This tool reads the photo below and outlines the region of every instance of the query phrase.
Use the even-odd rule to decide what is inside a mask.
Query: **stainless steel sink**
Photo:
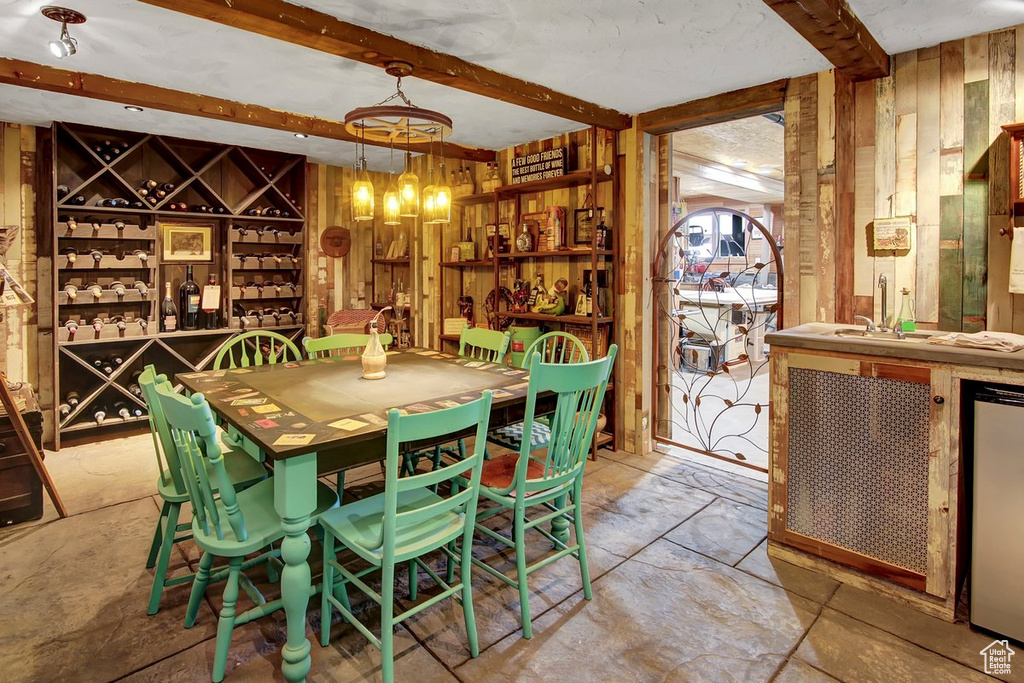
[[[835,336],[879,341],[920,342],[924,342],[934,333],[921,331],[907,332],[902,333],[902,339],[899,333],[892,331],[870,331],[863,328],[844,328],[837,330],[828,332],[823,336]]]

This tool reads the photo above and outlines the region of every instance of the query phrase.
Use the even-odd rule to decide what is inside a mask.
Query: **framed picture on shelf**
[[[456,262],[460,261],[461,254],[461,250],[459,246],[455,245],[450,248],[449,257],[449,262]]]
[[[576,245],[590,245],[594,227],[597,223],[596,218],[604,211],[603,207],[589,208],[577,209],[574,212],[574,222],[573,243]]]
[[[162,241],[161,258],[164,263],[213,263],[212,237],[214,228],[213,224],[194,224],[160,223],[160,232]]]

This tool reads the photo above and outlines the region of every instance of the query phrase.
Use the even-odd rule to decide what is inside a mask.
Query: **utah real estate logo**
[[[984,673],[991,675],[1009,675],[1011,672],[1011,658],[1015,653],[1009,646],[1007,640],[996,640],[979,652],[984,657]]]

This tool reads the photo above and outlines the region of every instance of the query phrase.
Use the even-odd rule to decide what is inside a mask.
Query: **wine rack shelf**
[[[55,447],[60,448],[60,435],[98,430],[116,436],[116,427],[145,421],[144,402],[129,389],[132,375],[150,362],[166,375],[207,368],[221,345],[243,331],[269,328],[299,341],[304,333],[305,274],[302,259],[305,240],[305,157],[222,144],[55,122],[52,129],[53,305],[56,364],[53,371]],[[181,327],[179,284],[184,280],[186,262],[165,257],[164,224],[192,226],[210,231],[209,251],[192,263],[201,293],[211,274],[220,289],[220,305],[209,319],[215,328],[161,332],[160,306],[169,283]],[[90,364],[89,357],[117,356],[123,361],[108,375]],[[72,392],[78,397],[75,408],[66,410],[67,396]],[[100,423],[94,418],[100,407],[110,411]],[[207,314],[202,312],[197,326],[206,328]],[[129,407],[123,415],[112,408],[123,403]]]

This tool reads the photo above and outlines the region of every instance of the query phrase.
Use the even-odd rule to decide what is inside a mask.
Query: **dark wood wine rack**
[[[53,307],[56,362],[53,369],[55,445],[59,449],[61,436],[97,430],[96,435],[115,433],[117,427],[147,420],[145,416],[123,420],[114,414],[99,424],[93,419],[94,406],[119,400],[144,407],[140,399],[127,389],[133,373],[150,363],[169,376],[175,373],[208,368],[221,345],[245,329],[275,329],[296,340],[304,334],[305,249],[305,157],[164,136],[55,123],[51,131],[53,143]],[[195,280],[202,287],[211,272],[221,286],[222,300],[218,329],[160,333],[158,312],[166,281],[171,283],[175,304],[185,264],[162,261],[161,223],[213,225],[213,263],[197,264]],[[92,366],[89,357],[118,355],[125,361],[108,375]],[[165,193],[152,204],[137,191],[149,179],[157,181]],[[72,390],[79,395],[79,406],[63,417],[59,407]],[[101,205],[114,198],[124,199],[128,206]],[[110,285],[120,281],[126,289],[121,295]],[[70,284],[78,288],[73,297],[64,290]],[[67,327],[70,319],[78,325],[73,335]],[[134,284],[144,282],[146,293]],[[72,263],[68,249],[76,250]],[[191,210],[176,210],[183,203]]]

